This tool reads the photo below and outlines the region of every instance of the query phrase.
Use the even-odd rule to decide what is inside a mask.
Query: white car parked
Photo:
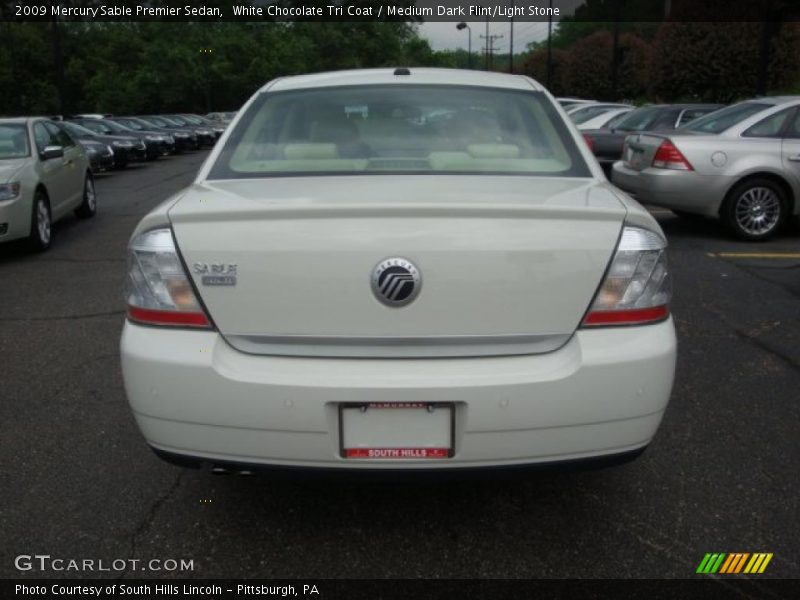
[[[0,243],[26,237],[35,250],[45,250],[50,246],[52,235],[52,223],[74,211],[81,218],[92,217],[96,211],[96,196],[89,161],[84,150],[61,128],[48,119],[38,118],[16,118],[12,119],[0,119]]]
[[[528,77],[439,69],[375,69],[281,78],[267,84],[250,99],[209,156],[193,184],[146,215],[134,232],[129,246],[128,315],[120,343],[125,387],[135,418],[148,443],[162,458],[186,465],[208,464],[219,471],[275,466],[347,469],[437,469],[526,465],[586,459],[617,459],[634,457],[651,442],[667,405],[673,380],[677,340],[669,311],[670,287],[663,232],[648,212],[608,183],[585,143],[543,87]]]

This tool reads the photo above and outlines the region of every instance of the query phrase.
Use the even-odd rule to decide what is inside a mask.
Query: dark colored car
[[[179,116],[186,120],[199,126],[205,127],[213,131],[217,140],[225,131],[228,125],[213,121],[200,115],[192,114],[180,114]]]
[[[651,105],[642,107],[630,112],[607,128],[592,130],[584,130],[583,134],[604,171],[609,176],[613,163],[622,158],[624,140],[631,133],[642,131],[671,131],[690,122],[696,118],[724,107],[718,104],[672,104],[670,105]]]
[[[78,135],[77,131],[84,130],[79,134],[84,136],[93,135],[100,141],[109,145],[114,151],[116,168],[122,168],[130,162],[138,162],[148,160],[147,144],[136,135],[126,135],[124,130],[121,131],[104,119],[84,118],[73,118],[63,122],[65,126],[72,135]],[[69,124],[74,126],[70,129]],[[73,129],[77,132],[73,134]]]
[[[182,150],[195,149],[200,149],[200,142],[194,128],[190,127],[183,127],[172,121],[158,116],[147,115],[138,118],[154,126],[164,130],[170,131],[175,138],[178,145]]]
[[[193,129],[201,146],[213,146],[220,134],[216,133],[213,128],[203,123],[198,123],[182,115],[169,114],[171,115],[162,115],[162,118],[178,124],[180,126]]]
[[[76,140],[85,150],[90,162],[90,166],[93,172],[105,171],[109,171],[115,168],[114,160],[115,154],[111,148],[106,144],[86,138],[77,138]]]
[[[168,130],[156,127],[152,124],[135,117],[116,116],[106,119],[111,122],[127,128],[135,132],[144,137],[148,144],[152,143],[156,148],[160,155],[168,155],[177,153],[179,150],[174,133]]]
[[[114,168],[125,168],[130,162],[144,160],[145,152],[142,142],[135,137],[114,135],[107,135],[99,132],[95,129],[91,129],[83,125],[82,121],[62,121],[57,124],[66,130],[71,137],[78,140],[94,141],[107,146],[113,150],[113,158]]]

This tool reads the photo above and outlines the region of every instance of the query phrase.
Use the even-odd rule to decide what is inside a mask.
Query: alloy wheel
[[[755,236],[762,236],[776,227],[781,217],[781,205],[779,197],[772,189],[760,186],[748,188],[739,196],[735,204],[735,218],[738,225],[745,233]]]

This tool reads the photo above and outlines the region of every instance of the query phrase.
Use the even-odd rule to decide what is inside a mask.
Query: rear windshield
[[[619,122],[614,125],[614,128],[626,131],[640,131],[647,130],[659,117],[663,109],[660,107],[643,107],[634,110],[624,116]]]
[[[0,160],[4,160],[22,158],[29,156],[30,150],[27,130],[25,124],[0,124]]]
[[[589,176],[589,171],[565,125],[551,103],[542,93],[478,87],[446,86],[377,85],[299,90],[263,94],[251,105],[230,136],[211,170],[210,178],[219,179],[293,175],[366,174],[479,173],[574,176]]]
[[[719,134],[755,114],[772,106],[771,104],[756,102],[744,102],[721,109],[704,116],[696,119],[680,129],[704,133]]]

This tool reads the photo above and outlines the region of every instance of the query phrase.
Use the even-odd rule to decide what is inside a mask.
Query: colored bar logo
[[[773,557],[773,553],[706,553],[696,571],[699,574],[760,574],[764,572],[767,566]]]

